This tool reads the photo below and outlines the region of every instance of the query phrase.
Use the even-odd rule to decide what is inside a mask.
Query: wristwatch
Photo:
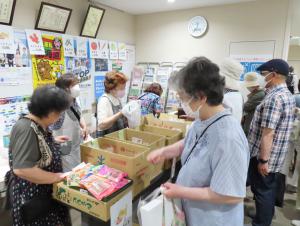
[[[258,160],[259,163],[264,164],[268,163],[269,160],[265,160],[260,158]]]

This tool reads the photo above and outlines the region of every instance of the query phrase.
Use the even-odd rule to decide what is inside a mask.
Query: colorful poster
[[[1,97],[9,97],[16,96],[31,95],[33,91],[32,76],[32,71],[31,67],[23,67],[25,68],[20,67],[2,68],[0,66],[0,83]]]
[[[94,90],[95,88],[94,92],[96,101],[98,101],[98,100],[104,93],[105,89],[104,84],[105,76],[103,75],[96,75],[94,78]]]
[[[123,62],[119,60],[116,60],[112,61],[112,70],[117,71],[122,71],[123,66]]]
[[[100,42],[100,58],[103,59],[108,59],[109,57],[109,50],[108,41],[102,40],[98,41]]]
[[[32,30],[26,29],[26,35],[28,43],[29,51],[31,55],[45,55],[45,49],[44,49],[42,36],[40,31],[36,30]]]
[[[14,31],[14,35],[15,41],[14,39],[15,46],[15,50],[14,65],[17,67],[30,67],[30,58],[31,58],[29,53],[27,40],[26,35],[27,34],[23,31]]]
[[[127,60],[127,51],[126,44],[124,43],[118,43],[118,54],[119,60]]]
[[[132,192],[130,192],[122,198],[112,206],[111,206],[110,210],[111,222],[111,226],[132,226]]]
[[[108,60],[106,59],[95,59],[95,72],[107,72],[108,70]]]
[[[75,57],[75,49],[74,45],[75,43],[73,37],[68,35],[63,35],[62,38],[63,45],[64,51],[64,56],[67,57]]]
[[[141,92],[142,84],[144,72],[144,68],[140,66],[134,66],[132,72],[131,84],[129,92],[129,99],[132,100],[137,99]]]
[[[12,128],[19,118],[20,118],[21,114],[25,114],[28,113],[27,104],[28,106],[29,96],[15,96],[17,97],[1,98],[0,99],[0,121],[4,123],[0,123],[0,137],[11,134],[10,133]]]
[[[65,61],[66,63],[66,71],[74,74],[78,77],[80,84],[79,83],[80,89],[80,98],[79,96],[81,109],[83,110],[90,110],[92,107],[93,98],[92,77],[91,70],[92,62],[90,58],[77,58],[79,57],[74,58],[66,57]]]
[[[49,84],[54,84],[57,78],[63,74],[65,70],[65,64],[63,54],[62,42],[61,38],[49,35],[43,35],[42,37],[43,43],[45,50],[46,55],[36,55],[32,56],[33,79],[34,88],[44,85]]]
[[[79,57],[83,58],[87,58],[88,54],[87,56],[87,40],[88,39],[84,38],[77,37],[77,41],[76,45],[77,43],[76,50],[76,56]]]
[[[89,39],[89,43],[90,55],[91,58],[100,58],[101,54],[100,47],[100,41],[96,39]]]
[[[118,58],[118,49],[117,42],[109,42],[109,50],[110,56],[109,58],[113,60],[117,60]]]
[[[10,26],[0,25],[0,53],[5,54],[15,54],[14,39],[14,35],[13,28]]]
[[[263,64],[265,62],[271,59],[272,59],[273,56],[271,55],[231,55],[230,57],[240,62],[244,67],[244,72],[241,76],[240,80],[243,81],[244,81],[244,75],[248,72],[256,71],[256,68]]]

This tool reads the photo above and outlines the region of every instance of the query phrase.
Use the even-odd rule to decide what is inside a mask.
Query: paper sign
[[[100,58],[103,59],[108,59],[109,57],[109,46],[108,41],[102,40],[99,41],[100,49]]]
[[[118,51],[119,59],[122,60],[127,60],[127,53],[126,44],[124,43],[118,43]]]
[[[110,59],[118,59],[118,47],[117,42],[109,42],[109,47]]]
[[[43,44],[42,36],[40,31],[36,30],[32,30],[26,29],[26,35],[28,43],[29,50],[31,55],[45,55],[45,52]]]
[[[101,54],[100,48],[99,44],[100,46],[100,41],[96,39],[89,39],[90,56],[92,58],[100,58]]]
[[[78,36],[77,41],[77,57],[86,58],[87,58],[87,47],[86,38],[79,38]]]
[[[13,28],[10,26],[0,25],[0,53],[7,54],[15,54],[14,36]]]
[[[111,222],[111,226],[132,226],[132,192],[130,192],[126,195],[112,206],[111,206],[110,210]]]
[[[64,56],[67,57],[75,57],[75,53],[74,40],[72,36],[64,35],[62,37],[64,52]]]
[[[98,76],[95,76],[94,79],[95,97],[97,101],[104,93],[105,88],[104,87],[104,82],[105,76],[101,76],[102,75]]]

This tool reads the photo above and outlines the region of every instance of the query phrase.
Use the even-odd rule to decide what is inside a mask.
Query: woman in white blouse
[[[126,127],[127,125],[127,121],[121,111],[122,109],[122,105],[120,99],[125,96],[125,91],[126,83],[129,79],[123,73],[119,72],[112,71],[107,73],[105,77],[104,85],[105,89],[105,94],[102,95],[98,101],[97,110],[98,125],[97,130],[97,138],[113,132],[117,131]]]

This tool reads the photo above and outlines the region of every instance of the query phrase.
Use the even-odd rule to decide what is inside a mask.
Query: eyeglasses
[[[266,77],[274,72],[268,72],[270,71],[266,72],[262,72],[261,73],[260,72],[261,76]]]

